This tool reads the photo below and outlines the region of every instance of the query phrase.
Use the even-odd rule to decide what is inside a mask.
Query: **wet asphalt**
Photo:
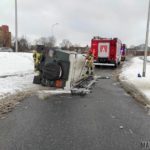
[[[150,118],[143,106],[138,103],[122,89],[119,83],[114,78],[115,70],[108,68],[98,68],[95,73],[104,76],[110,76],[110,79],[100,79],[93,89],[92,93],[84,97],[67,95],[52,96],[45,100],[42,100],[35,96],[30,97],[21,102],[12,112],[6,115],[6,118],[0,120],[0,150],[112,150],[141,150],[150,149],[150,144],[149,147],[145,147],[140,142],[150,142]]]

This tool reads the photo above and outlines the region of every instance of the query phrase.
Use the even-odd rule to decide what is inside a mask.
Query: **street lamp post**
[[[145,77],[146,75],[146,69],[147,55],[148,45],[149,33],[149,29],[150,15],[150,0],[149,1],[148,14],[147,25],[146,34],[145,47],[144,55],[143,66],[143,72],[142,76]]]
[[[17,7],[17,0],[15,0],[15,51],[18,52],[18,20]]]
[[[53,28],[57,25],[59,25],[59,23],[56,23],[51,26],[51,31],[53,37],[54,35]]]

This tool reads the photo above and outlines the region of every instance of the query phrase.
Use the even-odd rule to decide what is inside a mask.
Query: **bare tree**
[[[54,36],[49,36],[51,37],[42,37],[37,40],[36,41],[36,45],[43,45],[48,48],[52,48],[55,47],[56,43],[56,40]]]
[[[11,40],[11,44],[14,45],[15,42],[15,38],[12,34]]]
[[[15,38],[12,34],[11,41],[11,47],[13,50],[14,52],[15,50]]]
[[[47,38],[47,42],[46,46],[50,48],[55,47],[56,43],[56,40],[54,36],[49,37]]]
[[[23,37],[19,39],[18,42],[18,50],[22,52],[29,51],[29,43],[25,37]]]
[[[46,37],[42,37],[37,41],[41,44],[39,45],[45,45],[47,41],[47,38]]]
[[[60,42],[60,47],[63,49],[69,50],[72,45],[72,44],[68,39],[64,39],[63,39],[61,44]]]

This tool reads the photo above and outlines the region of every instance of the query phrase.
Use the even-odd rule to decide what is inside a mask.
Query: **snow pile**
[[[33,65],[34,67],[33,62],[32,53],[21,53],[5,52],[0,52],[0,76],[14,75],[19,74],[29,73],[33,73],[33,68],[34,70]]]
[[[147,61],[149,62],[150,61],[150,57],[147,57]]]
[[[32,55],[32,53],[22,53],[4,52],[0,52],[0,91],[0,99],[3,98],[4,98],[12,94],[15,94],[19,92],[25,91],[29,91],[33,89],[37,89],[39,87],[36,85],[32,84],[34,73],[34,65]]]
[[[120,78],[121,80],[133,85],[133,86],[137,88],[136,89],[146,97],[149,101],[150,103],[150,62],[148,61],[147,64],[146,73],[146,77],[142,77],[138,77],[138,73],[139,74],[142,76],[143,66],[143,60],[141,58],[137,57],[136,57],[132,59],[131,60],[131,61],[124,64],[123,67],[121,75],[120,73]],[[150,57],[148,57],[148,59],[149,61],[150,59]]]

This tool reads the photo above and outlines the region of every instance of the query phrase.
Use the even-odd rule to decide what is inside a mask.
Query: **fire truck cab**
[[[95,66],[100,65],[109,66],[113,66],[117,67],[120,64],[121,60],[121,45],[122,45],[120,40],[117,38],[108,38],[94,37],[91,41],[91,51],[93,54],[94,58],[94,62]]]

